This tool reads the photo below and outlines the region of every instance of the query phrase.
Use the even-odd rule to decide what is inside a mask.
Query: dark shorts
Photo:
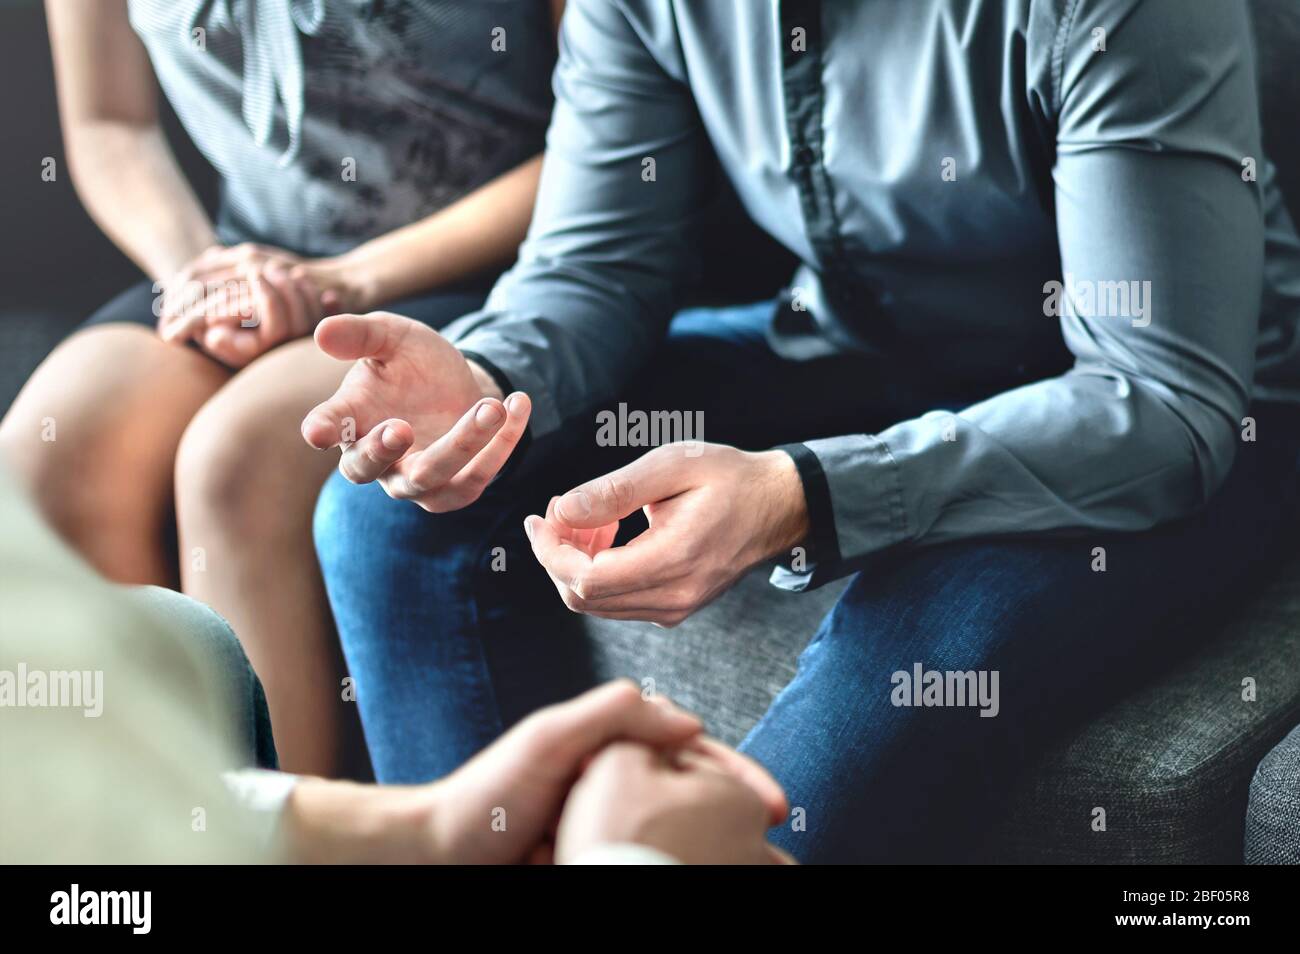
[[[381,309],[409,317],[436,329],[442,328],[458,317],[479,309],[492,285],[492,280],[481,280],[471,283],[450,286],[422,295],[387,304]],[[153,312],[156,295],[152,283],[146,280],[132,286],[105,304],[80,325],[79,329],[113,323],[128,323],[154,328],[157,320]]]

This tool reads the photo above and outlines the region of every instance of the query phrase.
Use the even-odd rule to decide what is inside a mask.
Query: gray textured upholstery
[[[627,676],[642,684],[653,679],[653,688],[706,717],[710,733],[733,745],[741,740],[785,684],[793,677],[797,656],[844,587],[844,581],[804,594],[789,593],[767,585],[765,572],[755,571],[725,596],[671,631],[643,623],[623,623],[592,618],[584,620],[599,676]]]
[[[1261,761],[1251,784],[1246,826],[1245,861],[1254,864],[1300,864],[1300,727],[1297,727]]]

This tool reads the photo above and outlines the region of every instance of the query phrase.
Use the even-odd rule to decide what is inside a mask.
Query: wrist
[[[763,483],[769,500],[768,533],[762,559],[784,556],[807,539],[810,532],[810,518],[802,478],[792,457],[782,449],[754,453],[763,471]]]
[[[357,863],[399,863],[424,864],[445,862],[447,856],[438,842],[436,826],[438,796],[434,786],[378,786],[310,779],[301,782],[286,801],[281,827],[288,850],[295,861],[312,864]]]
[[[492,374],[471,358],[466,358],[466,362],[475,381],[479,387],[483,397],[490,397],[504,401],[505,395]]]
[[[313,268],[319,281],[326,287],[332,288],[340,294],[345,311],[353,313],[366,313],[377,309],[392,297],[386,294],[382,277],[375,261],[364,245],[338,256],[317,260]]]

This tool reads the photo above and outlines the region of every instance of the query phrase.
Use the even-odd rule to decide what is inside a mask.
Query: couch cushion
[[[5,413],[31,373],[57,343],[75,326],[77,319],[65,313],[44,312],[28,309],[0,309],[0,417]]]
[[[675,629],[664,630],[647,623],[619,622],[583,617],[583,624],[589,633],[597,672],[601,677],[628,676],[705,717],[709,733],[735,746],[760,717],[783,686],[793,678],[797,656],[846,585],[846,580],[806,593],[791,593],[768,586],[766,572],[756,571],[741,580],[734,589]]]
[[[981,853],[985,860],[1035,862],[1241,862],[1247,788],[1253,767],[1300,716],[1300,559],[1296,559],[1250,601],[1225,629],[1155,681],[1124,697],[1089,724],[1057,740],[1023,776]],[[845,584],[798,595],[769,587],[762,572],[754,572],[728,594],[673,631],[642,624],[583,619],[599,677],[627,676],[679,701],[704,717],[709,731],[731,744],[739,742],[794,673],[797,656]],[[1106,832],[1092,831],[1093,808],[1106,809]],[[1254,679],[1256,701],[1243,701],[1243,679]]]
[[[1254,864],[1300,864],[1300,727],[1297,727],[1261,761],[1251,784],[1246,826],[1245,861]]]

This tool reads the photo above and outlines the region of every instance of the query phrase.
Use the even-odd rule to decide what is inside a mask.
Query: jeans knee
[[[397,506],[400,502],[389,499],[377,484],[354,485],[336,472],[327,479],[320,492],[313,515],[313,540],[321,566],[327,577],[351,557],[362,563],[361,557],[373,547],[386,544],[377,530],[379,511]]]

